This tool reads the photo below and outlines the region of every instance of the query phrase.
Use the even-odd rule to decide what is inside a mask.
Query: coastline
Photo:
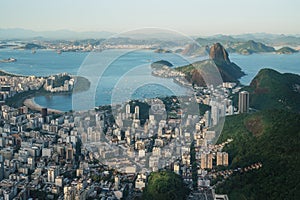
[[[41,112],[41,111],[43,107],[38,104],[34,101],[34,97],[26,99],[25,99],[23,103],[26,106],[30,109],[33,110]],[[49,113],[51,113],[60,114],[64,112],[59,110],[48,108],[47,108]]]

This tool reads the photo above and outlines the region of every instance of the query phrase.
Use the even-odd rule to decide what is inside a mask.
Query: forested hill
[[[300,151],[300,114],[290,112],[282,110],[266,110],[251,114],[235,115],[227,118],[224,127],[223,131],[219,139],[218,144],[230,138],[234,140],[226,146],[223,150],[229,153],[230,168],[244,167],[254,163],[261,162],[263,167],[258,170],[255,170],[236,174],[232,176],[217,187],[216,193],[225,193],[229,195],[229,199],[298,199],[300,196],[300,175],[299,171],[300,161],[299,153]]]

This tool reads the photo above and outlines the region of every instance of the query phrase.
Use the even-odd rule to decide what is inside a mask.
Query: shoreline
[[[34,97],[30,97],[32,98],[28,98],[24,100],[23,104],[29,108],[29,109],[41,112],[42,108],[45,108],[35,102],[34,99]],[[48,113],[51,113],[60,114],[64,112],[59,110],[48,108],[47,107]]]

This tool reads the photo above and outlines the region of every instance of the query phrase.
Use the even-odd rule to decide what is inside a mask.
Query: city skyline
[[[234,0],[230,1],[189,1],[189,3],[169,1],[160,2],[158,1],[137,1],[133,0],[127,1],[96,1],[92,0],[87,2],[81,1],[71,1],[67,0],[62,2],[49,1],[43,2],[32,0],[27,1],[1,1],[0,14],[1,29],[14,28],[19,28],[28,29],[36,31],[68,30],[80,32],[89,31],[107,31],[116,33],[136,29],[148,27],[164,28],[178,31],[188,35],[240,34],[249,33],[255,33],[296,34],[300,34],[300,29],[297,23],[300,16],[296,9],[300,6],[300,2],[294,0],[284,1],[261,1],[242,2]]]

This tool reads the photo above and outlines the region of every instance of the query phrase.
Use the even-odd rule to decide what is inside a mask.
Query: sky
[[[190,35],[236,34],[249,33],[257,33],[300,34],[300,11],[300,0],[194,0],[120,0],[0,0],[0,28],[21,28],[39,31],[59,30],[63,29],[77,31],[107,31],[117,33],[147,27],[166,28],[181,32]]]

